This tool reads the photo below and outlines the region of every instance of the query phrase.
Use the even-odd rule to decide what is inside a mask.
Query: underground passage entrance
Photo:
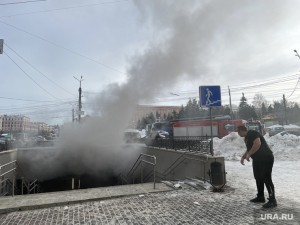
[[[98,176],[85,174],[85,175],[78,176],[74,176],[70,175],[66,176],[43,181],[39,182],[39,191],[40,193],[49,192],[64,191],[78,189],[83,189],[92,188],[103,187],[119,185],[118,180],[118,176],[116,176],[112,174],[107,174],[104,176]]]
[[[125,149],[122,154],[117,154],[99,162],[100,156],[96,155],[89,156],[86,152],[85,156],[88,155],[91,162],[87,163],[83,159],[83,163],[70,158],[66,160],[58,159],[58,156],[54,157],[51,149],[23,150],[18,152],[18,166],[24,171],[26,171],[25,177],[30,183],[34,180],[38,180],[38,187],[37,192],[41,193],[103,187],[129,184],[146,183],[153,182],[155,187],[155,182],[175,180],[187,178],[194,178],[215,183],[216,187],[221,186],[226,183],[225,169],[224,164],[224,157],[215,157],[200,153],[181,150],[176,150],[147,147],[137,149]],[[211,167],[211,164],[218,162],[218,167]],[[39,161],[42,157],[45,161]],[[18,174],[17,179],[22,178]],[[81,157],[75,157],[76,160]],[[29,191],[26,193],[33,193]]]

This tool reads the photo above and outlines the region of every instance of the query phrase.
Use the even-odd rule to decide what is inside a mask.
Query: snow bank
[[[290,125],[285,125],[283,126],[285,130],[300,130],[300,127],[296,125],[292,124],[288,124]]]
[[[282,136],[279,134],[271,137],[267,134],[264,136],[268,144],[273,152],[275,159],[282,160],[300,160],[300,137],[293,135],[286,135]],[[216,156],[223,156],[227,160],[240,160],[241,156],[242,156],[246,149],[244,142],[244,138],[240,137],[235,131],[226,136],[221,139],[217,138],[214,138],[214,152]]]

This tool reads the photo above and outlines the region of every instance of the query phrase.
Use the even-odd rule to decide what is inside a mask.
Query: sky
[[[219,0],[202,1],[156,0],[53,0],[37,1],[3,0],[0,3],[0,39],[4,39],[4,54],[0,55],[0,114],[15,114],[29,116],[33,121],[59,124],[72,121],[72,108],[77,109],[79,81],[82,75],[83,109],[86,115],[111,115],[113,111],[114,118],[119,117],[118,111],[129,115],[134,112],[130,109],[137,104],[166,105],[185,105],[189,98],[199,98],[199,85],[220,85],[222,90],[222,105],[229,104],[228,88],[230,88],[233,104],[238,105],[243,91],[250,104],[255,93],[261,93],[271,104],[273,100],[281,101],[284,93],[288,101],[297,102],[300,96],[299,83],[300,58],[296,56],[294,50],[299,50],[300,29],[298,9],[300,5],[300,1],[234,0],[225,1]]]

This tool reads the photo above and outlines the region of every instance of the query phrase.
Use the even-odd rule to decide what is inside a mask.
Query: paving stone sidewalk
[[[279,203],[278,207],[270,210],[263,210],[260,204],[249,203],[248,199],[252,197],[252,193],[248,194],[242,191],[227,187],[224,192],[213,192],[210,190],[197,190],[184,185],[182,189],[166,192],[152,193],[102,200],[93,201],[34,210],[14,212],[6,214],[0,215],[0,224],[6,225],[11,224],[67,224],[135,224],[133,225],[152,224],[170,225],[179,224],[254,224],[300,224],[299,208],[295,208],[295,204],[288,199],[278,199]]]

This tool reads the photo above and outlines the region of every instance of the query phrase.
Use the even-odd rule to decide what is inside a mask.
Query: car
[[[300,136],[300,131],[283,131],[277,134],[282,136],[286,135],[291,135]]]
[[[140,131],[136,129],[128,129],[124,131],[124,139],[126,143],[137,143],[142,141],[142,137]]]
[[[285,131],[284,127],[279,125],[276,125],[266,128],[268,133],[269,133],[269,136],[273,136],[283,131]]]

